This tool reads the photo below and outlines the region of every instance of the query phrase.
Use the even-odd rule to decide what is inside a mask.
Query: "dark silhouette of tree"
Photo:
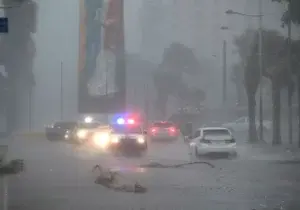
[[[35,45],[31,35],[36,32],[36,20],[37,6],[35,2],[31,0],[28,0],[19,7],[15,8],[10,8],[4,9],[5,16],[9,18],[9,34],[1,38],[0,45],[0,63],[5,66],[5,69],[8,75],[8,93],[7,104],[8,126],[9,132],[12,132],[16,125],[17,120],[16,99],[21,89],[24,90],[31,88],[35,85],[34,75],[32,71],[33,61],[35,54]],[[10,0],[3,0],[3,5],[10,5]]]
[[[288,75],[286,72],[288,66],[281,61],[280,56],[285,47],[285,42],[284,37],[282,37],[277,31],[269,30],[267,31],[263,31],[264,40],[263,44],[264,56],[264,65],[265,67],[264,76],[271,80],[272,88],[272,100],[273,132],[273,145],[281,144],[281,116],[281,102],[280,98],[281,92],[282,87],[286,87],[288,84]]]
[[[293,73],[297,78],[298,87],[297,91],[298,105],[298,133],[298,147],[300,147],[300,73],[299,69],[300,51],[300,47],[299,41],[292,43],[292,61],[293,61],[292,65],[292,69]],[[300,23],[300,1],[298,0],[273,0],[271,1],[282,3],[290,3],[290,11],[285,11],[282,16],[282,26],[284,27],[289,21],[290,20],[294,23],[299,25]],[[288,62],[289,58],[286,58],[286,62]],[[287,55],[289,53],[287,53],[283,56]]]
[[[273,2],[286,3],[291,3],[291,19],[294,23],[299,24],[300,22],[300,9],[299,11],[300,5],[300,1],[298,0],[272,0]],[[289,20],[290,16],[288,11],[285,11],[282,16],[281,21],[282,19],[283,24],[287,24]]]
[[[257,44],[258,36],[257,32],[249,29],[239,36],[235,37],[234,42],[237,48],[237,51],[241,59],[241,63],[244,63],[244,84],[247,96],[248,104],[249,130],[248,139],[250,142],[254,142],[258,141],[256,126],[256,118],[255,114],[256,106],[256,102],[255,97],[259,83],[259,68],[257,60],[257,53],[253,52],[257,52],[258,46]]]
[[[231,80],[234,84],[236,89],[237,99],[236,103],[237,103],[238,106],[242,105],[244,101],[244,68],[245,68],[243,63],[241,62],[234,64],[232,68],[231,76]]]
[[[288,66],[287,59],[287,46],[285,40],[277,31],[271,30],[263,30],[263,38],[264,36],[263,45],[263,59],[264,67],[263,76],[271,80],[272,86],[272,94],[273,136],[273,144],[281,144],[280,119],[280,100],[280,91],[283,87],[287,87],[289,83],[288,76],[286,72]],[[248,97],[249,119],[253,119],[253,114],[255,118],[255,115],[255,95],[259,82],[259,68],[258,64],[259,60],[258,47],[258,33],[256,32],[254,43],[251,53],[246,62],[245,75],[245,85]],[[249,129],[255,129],[252,124]],[[250,131],[249,136],[252,135]]]
[[[173,43],[167,48],[166,48],[163,55],[163,59],[157,70],[154,73],[154,83],[157,89],[157,95],[156,106],[160,117],[165,118],[166,116],[166,107],[169,95],[173,95],[188,103],[192,101],[190,97],[192,94],[189,89],[183,81],[182,77],[184,72],[190,75],[195,75],[200,72],[200,65],[192,49],[191,49],[180,43]],[[199,100],[204,98],[202,92],[198,91],[199,96],[198,98]]]

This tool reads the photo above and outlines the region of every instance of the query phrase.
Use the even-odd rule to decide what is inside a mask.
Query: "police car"
[[[118,118],[115,124],[114,122],[111,126],[110,143],[110,147],[112,151],[125,150],[129,150],[146,151],[148,146],[146,136],[147,132],[143,130],[143,129],[142,125],[131,118]]]

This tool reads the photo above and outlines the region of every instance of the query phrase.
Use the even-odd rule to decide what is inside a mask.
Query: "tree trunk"
[[[242,102],[242,96],[243,92],[244,88],[243,90],[243,85],[242,85],[238,83],[236,83],[236,87],[237,101],[237,105],[241,106]]]
[[[298,85],[297,83],[298,87],[297,85],[298,91],[297,89],[298,104],[298,146],[300,149],[300,73],[297,77],[297,81]]]
[[[256,127],[255,112],[256,102],[255,98],[255,94],[249,93],[248,94],[248,110],[249,122],[249,126],[248,133],[249,131],[248,137],[248,141],[254,143],[252,142],[257,142],[258,140]]]
[[[275,145],[280,145],[281,143],[281,134],[280,130],[281,128],[280,124],[281,116],[280,110],[281,112],[280,106],[281,108],[280,91],[280,87],[276,79],[273,79],[272,82],[272,107],[273,125],[273,137],[272,144]]]

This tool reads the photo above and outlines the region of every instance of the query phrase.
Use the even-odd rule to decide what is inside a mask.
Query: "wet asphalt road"
[[[25,158],[26,171],[20,175],[8,177],[8,201],[10,210],[63,210],[70,209],[74,210],[81,209],[97,210],[102,209],[166,209],[225,210],[279,209],[300,210],[300,164],[280,164],[275,160],[285,160],[293,158],[291,154],[283,151],[274,151],[268,148],[252,147],[243,143],[239,144],[239,157],[235,160],[210,158],[206,160],[215,165],[215,169],[205,165],[193,165],[175,169],[140,169],[136,165],[147,163],[152,160],[165,164],[182,163],[190,160],[186,145],[180,141],[164,144],[160,143],[150,144],[148,153],[141,157],[117,157],[94,150],[86,146],[79,147],[61,142],[50,142],[44,139],[27,139],[15,138],[10,145],[9,158]],[[149,189],[146,194],[136,194],[112,191],[94,183],[97,174],[92,172],[92,167],[96,164],[100,164],[120,170],[124,176],[120,182],[129,184],[138,181]]]

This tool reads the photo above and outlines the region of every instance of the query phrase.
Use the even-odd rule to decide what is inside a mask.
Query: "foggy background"
[[[206,91],[206,99],[204,105],[208,107],[220,107],[222,98],[221,84],[222,78],[222,43],[225,38],[228,42],[227,53],[227,62],[228,76],[230,73],[232,64],[238,61],[238,55],[233,53],[234,49],[232,42],[233,36],[240,34],[248,27],[257,28],[259,19],[236,16],[226,16],[225,11],[229,9],[250,14],[258,14],[258,0],[159,0],[152,1],[140,0],[125,0],[125,7],[126,49],[129,54],[140,57],[151,65],[159,64],[164,49],[173,41],[178,41],[194,49],[202,67],[198,77],[191,78],[186,76],[186,81]],[[74,119],[78,118],[77,107],[77,75],[79,28],[79,2],[74,0],[39,0],[38,5],[38,24],[35,39],[37,51],[34,66],[34,72],[36,80],[36,84],[32,94],[32,129],[41,130],[45,124],[52,122],[60,118],[60,70],[62,61],[63,73],[64,119]],[[128,98],[131,104],[143,104],[145,91],[143,87],[146,83],[151,101],[155,96],[151,75],[151,68],[144,68],[141,64],[138,71],[128,69]],[[263,8],[264,19],[263,24],[266,29],[277,29],[283,33],[288,29],[282,29],[280,20],[283,9],[280,4],[273,3],[269,0],[265,0]],[[29,103],[28,96],[25,92],[20,100],[19,109],[22,114],[19,126],[21,130],[27,130],[29,126],[28,107]],[[236,95],[232,84],[228,78],[228,100],[233,102],[227,106],[234,106]],[[178,105],[171,99],[168,111],[171,113],[177,109]],[[224,31],[220,30],[220,26],[228,26],[229,30]],[[295,35],[300,31],[294,28]]]

